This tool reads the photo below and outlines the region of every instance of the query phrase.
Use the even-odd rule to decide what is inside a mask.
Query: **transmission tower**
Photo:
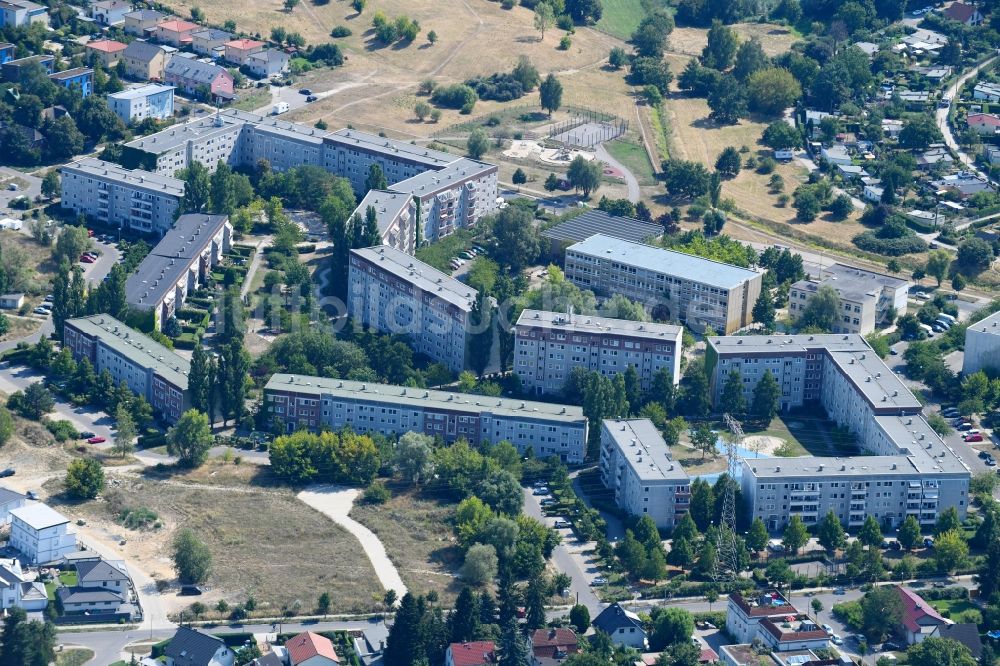
[[[739,576],[739,551],[740,545],[736,529],[736,500],[734,483],[737,477],[737,469],[739,464],[738,451],[744,440],[744,434],[740,422],[727,413],[724,417],[724,421],[732,434],[724,438],[726,450],[727,468],[730,481],[724,490],[717,559],[713,578],[718,582],[734,580]]]

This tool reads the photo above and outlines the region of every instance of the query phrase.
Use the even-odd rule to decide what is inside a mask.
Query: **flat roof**
[[[376,217],[379,231],[384,233],[391,223],[395,221],[412,200],[412,195],[403,193],[384,190],[374,190],[370,190],[356,208],[357,213],[364,217],[369,206],[374,207],[376,211]]]
[[[656,426],[648,419],[605,419],[602,423],[605,430],[609,433],[622,457],[640,480],[647,481],[669,480],[678,481],[687,481],[689,477],[680,464],[672,460],[669,454],[669,448]]]
[[[389,403],[411,407],[420,407],[472,413],[488,413],[502,416],[585,424],[586,419],[580,406],[519,400],[384,384],[281,373],[275,373],[267,383],[265,390],[322,395]]]
[[[161,344],[107,314],[98,314],[85,317],[71,319],[66,321],[87,335],[96,338],[122,356],[141,367],[152,369],[155,373],[182,390],[187,390],[190,362]]]
[[[540,232],[540,236],[550,240],[568,242],[580,242],[596,234],[601,234],[633,242],[642,242],[652,237],[661,237],[664,231],[661,225],[632,218],[613,216],[601,210],[589,209],[584,213]]]
[[[443,168],[459,159],[457,156],[413,144],[352,129],[342,129],[330,134],[328,140],[348,147],[382,154],[391,153],[398,158],[407,159],[413,162],[422,164],[430,168]]]
[[[625,265],[680,277],[717,287],[731,289],[760,276],[758,272],[676,251],[628,241],[601,234],[597,234],[571,246],[567,250],[607,260],[612,260]]]
[[[139,138],[125,144],[125,147],[148,152],[158,155],[175,149],[186,144],[190,140],[231,132],[238,129],[246,122],[241,115],[235,115],[231,109],[208,116],[196,119],[183,124],[172,126],[151,135]]]
[[[49,75],[49,79],[60,80],[69,79],[88,74],[93,74],[93,69],[88,67],[78,67],[53,73]]]
[[[457,158],[449,155],[453,162],[442,169],[430,169],[412,177],[391,185],[392,190],[409,193],[418,197],[432,195],[443,189],[448,189],[468,179],[479,176],[487,172],[497,170],[497,166],[466,158]]]
[[[129,100],[142,98],[176,89],[173,86],[151,83],[108,94],[109,98],[124,100]]]
[[[153,192],[175,196],[179,198],[184,196],[184,181],[165,175],[139,170],[130,170],[113,163],[104,161],[93,157],[85,157],[64,166],[60,170],[73,170],[89,176],[127,184],[131,186]]]
[[[570,316],[565,313],[526,309],[520,314],[515,326],[596,334],[620,335],[662,341],[668,340],[675,343],[680,343],[683,330],[682,326],[601,317],[596,315],[576,314]]]
[[[40,530],[59,525],[68,523],[70,520],[47,505],[39,502],[30,504],[11,510],[10,514],[27,524],[31,529]]]
[[[1000,311],[998,311],[968,326],[967,330],[974,330],[978,332],[994,335],[1000,335]]]
[[[404,252],[385,245],[366,248],[352,249],[351,254],[363,259],[404,281],[467,312],[471,311],[478,292],[471,287]]]
[[[142,306],[159,303],[165,293],[174,287],[179,277],[186,272],[194,259],[211,243],[214,236],[229,221],[226,215],[186,214],[178,217],[174,225],[144,259],[126,281],[126,301],[133,306]]]

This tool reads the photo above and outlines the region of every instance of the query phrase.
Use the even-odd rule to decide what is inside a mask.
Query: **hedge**
[[[193,350],[197,342],[197,337],[191,333],[187,332],[183,333],[175,339],[174,344],[177,349]]]
[[[165,649],[169,644],[172,639],[167,639],[158,643],[157,643],[152,646],[151,656],[154,660],[165,655]]]
[[[296,246],[296,251],[300,254],[305,254],[315,252],[316,248],[316,244],[305,244]]]
[[[206,298],[196,297],[188,297],[185,302],[190,306],[195,306],[203,309],[210,310],[213,306],[213,301]]]
[[[241,244],[235,244],[230,248],[230,253],[244,257],[250,256],[254,253],[256,248],[253,246]]]

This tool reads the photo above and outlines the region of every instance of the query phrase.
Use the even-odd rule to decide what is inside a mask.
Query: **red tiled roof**
[[[967,122],[969,125],[976,124],[990,125],[996,127],[1000,127],[1000,116],[983,113],[974,113],[968,115]]]
[[[450,644],[449,649],[451,652],[454,666],[482,666],[492,663],[496,661],[495,644],[493,641],[471,641],[473,642],[455,643]]]
[[[332,642],[327,638],[309,631],[306,631],[289,639],[285,646],[288,652],[291,664],[294,666],[306,660],[316,656],[321,656],[339,663],[339,659],[334,649]]]
[[[546,647],[568,647],[577,648],[577,637],[574,631],[568,628],[554,628],[552,629],[536,629],[532,635],[532,646],[536,649]]]
[[[182,32],[188,32],[198,28],[198,25],[184,20],[170,20],[161,23],[156,27],[169,31],[181,33]]]
[[[910,632],[919,632],[921,625],[920,620],[928,617],[932,620],[931,624],[942,624],[947,622],[929,603],[914,592],[901,586],[895,587],[903,604],[903,616],[902,623]]]
[[[976,11],[976,7],[960,2],[955,2],[944,11],[944,15],[951,19],[964,23],[972,17]]]
[[[265,46],[266,45],[262,42],[250,39],[243,38],[229,41],[225,43],[226,47],[244,50]]]
[[[113,40],[103,39],[105,40],[98,40],[87,43],[86,47],[93,50],[108,53],[112,53],[125,50],[128,46],[126,44]]]
[[[706,647],[701,650],[699,658],[699,663],[713,663],[719,660],[719,656],[713,649]]]

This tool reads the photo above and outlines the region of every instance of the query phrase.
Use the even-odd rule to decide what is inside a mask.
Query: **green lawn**
[[[78,579],[76,571],[62,571],[59,575],[59,581],[64,586],[71,587],[77,585]],[[53,600],[55,597],[55,591],[58,586],[55,581],[50,581],[45,584],[47,595],[49,600]]]
[[[603,144],[610,154],[632,172],[641,185],[652,185],[656,183],[655,176],[647,154],[643,146],[623,140],[615,140]]]
[[[95,654],[93,650],[82,648],[77,648],[73,649],[68,649],[58,653],[56,657],[56,666],[81,666],[91,660]]]
[[[621,39],[628,39],[645,16],[645,12],[640,0],[603,0],[603,9],[602,18],[595,26],[600,30]]]
[[[928,602],[940,613],[945,617],[953,620],[957,622],[962,622],[964,618],[962,616],[968,611],[974,611],[979,612],[978,607],[966,599],[951,599],[949,600],[937,600]]]

